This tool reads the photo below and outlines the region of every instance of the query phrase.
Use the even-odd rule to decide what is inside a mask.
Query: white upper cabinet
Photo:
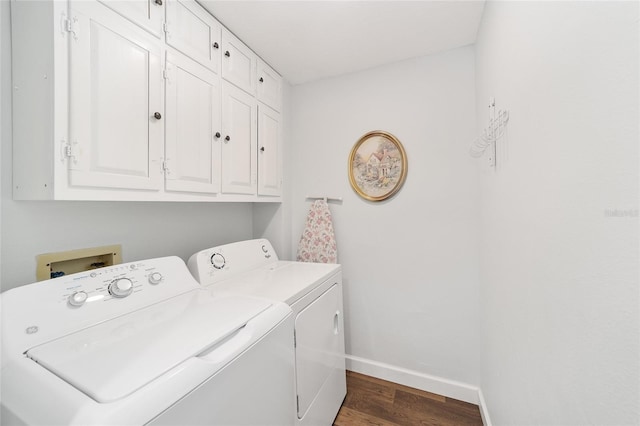
[[[163,120],[161,50],[153,36],[132,23],[119,17],[116,13],[95,1],[73,2],[69,17],[73,23],[70,41],[70,120],[68,156],[69,156],[70,186],[81,186],[157,190],[162,188],[161,166],[163,131]]]
[[[215,72],[219,73],[221,45],[221,25],[199,5],[193,0],[166,0],[166,43]]]
[[[210,70],[181,55],[168,52],[166,63],[166,117],[165,176],[166,190],[215,194],[220,191],[221,152],[220,135],[220,95],[219,78]]]
[[[137,24],[158,37],[162,37],[162,25],[164,14],[164,9],[163,0],[99,0],[102,3],[126,18]]]
[[[281,196],[281,160],[282,156],[281,149],[281,133],[280,114],[264,104],[258,104],[258,195],[271,196]]]
[[[261,59],[258,59],[257,68],[257,87],[256,92],[258,100],[268,105],[277,111],[281,111],[282,85],[282,77],[277,73]]]
[[[83,200],[277,202],[281,200],[282,172],[281,77],[254,54],[194,0],[17,0],[11,2],[12,86],[12,186],[14,199]]]
[[[236,37],[227,30],[223,28],[222,33],[222,77],[248,93],[254,96],[256,88],[256,76],[257,56],[243,43]]]
[[[256,165],[257,135],[256,131],[257,121],[257,104],[255,98],[227,82],[223,82],[222,109],[222,189],[222,193],[249,194],[256,194]]]

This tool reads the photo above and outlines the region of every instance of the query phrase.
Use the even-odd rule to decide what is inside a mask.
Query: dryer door
[[[302,419],[327,380],[331,377],[336,369],[341,370],[344,376],[344,334],[341,307],[341,290],[338,284],[335,284],[324,293],[306,307],[297,315],[295,324],[296,340],[296,379],[298,402],[298,418]]]

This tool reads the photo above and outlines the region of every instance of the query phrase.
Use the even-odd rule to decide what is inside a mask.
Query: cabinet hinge
[[[168,24],[165,20],[162,24],[162,28],[165,33],[168,33],[169,31]]]
[[[162,163],[162,169],[163,173],[167,174],[171,173],[170,172],[167,161],[165,160],[163,160]]]
[[[77,162],[77,154],[74,145],[77,145],[77,142],[73,142],[73,143],[62,140],[62,161],[63,161],[67,159],[72,160],[74,163]]]
[[[63,16],[63,27],[65,31],[72,34],[75,40],[76,39],[78,38],[77,18],[64,18]]]
[[[169,72],[165,69],[163,69],[162,74],[163,79],[167,80],[169,78],[168,73]]]

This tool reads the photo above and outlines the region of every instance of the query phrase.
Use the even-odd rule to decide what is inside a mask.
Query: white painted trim
[[[475,404],[479,404],[479,388],[475,386],[402,368],[379,362],[350,355],[346,355],[346,368],[352,371],[422,390],[455,399]],[[486,422],[484,426],[489,426]]]
[[[492,424],[489,415],[488,407],[485,400],[482,392],[481,389],[478,389],[478,398],[479,402],[478,403],[483,423],[484,426],[492,426]]]

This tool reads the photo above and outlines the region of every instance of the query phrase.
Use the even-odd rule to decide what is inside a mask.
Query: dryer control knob
[[[83,305],[87,299],[88,297],[87,293],[83,291],[77,291],[70,295],[68,299],[68,303],[73,306],[78,307]]]
[[[211,263],[215,269],[223,269],[226,263],[226,260],[222,254],[218,253],[214,253],[211,257]]]
[[[131,294],[133,290],[133,284],[131,280],[127,278],[121,278],[113,281],[109,286],[109,292],[113,297],[123,298]]]
[[[159,272],[154,272],[150,274],[148,278],[149,283],[154,284],[154,285],[158,284],[162,281],[163,277],[163,275]]]

